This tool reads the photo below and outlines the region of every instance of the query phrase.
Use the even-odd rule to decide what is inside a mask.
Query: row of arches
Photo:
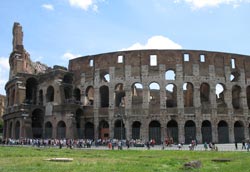
[[[156,120],[151,121],[148,126],[144,126],[140,121],[134,121],[131,125],[131,132],[129,136],[126,127],[124,124],[124,121],[118,119],[114,122],[114,126],[110,128],[109,122],[104,120],[99,122],[98,131],[98,136],[95,136],[95,125],[91,122],[86,122],[84,126],[76,125],[76,133],[73,135],[77,138],[94,139],[98,137],[99,138],[105,139],[109,138],[124,139],[128,138],[149,140],[154,138],[159,145],[165,138],[172,138],[175,143],[180,142],[180,130],[181,128],[177,121],[171,120],[167,123],[166,127],[162,126],[160,122]],[[63,120],[58,122],[54,129],[54,127],[50,121],[47,121],[43,126],[42,122],[38,122],[37,117],[39,116],[33,116],[32,119],[32,133],[33,138],[52,138],[53,136],[57,138],[66,138],[67,126]],[[200,132],[202,136],[200,142],[213,142],[213,134],[217,134],[217,143],[230,143],[229,134],[230,134],[229,129],[230,128],[227,122],[223,120],[219,121],[215,128],[214,127],[209,120],[204,120],[201,124]],[[184,135],[185,143],[189,143],[193,140],[197,140],[197,128],[196,123],[192,120],[187,120],[184,125]],[[249,137],[250,131],[250,123],[248,129],[248,136],[245,136],[245,127],[242,121],[236,121],[233,125],[233,129],[234,141],[239,142]],[[13,127],[12,121],[8,127],[8,135],[16,139],[20,138],[20,132],[21,128],[20,121],[16,121]],[[145,137],[142,132],[143,128],[147,128],[148,132],[148,138]],[[53,130],[56,130],[56,136],[53,135]],[[110,135],[112,129],[113,136]],[[216,127],[216,131],[212,131],[215,129]]]
[[[216,97],[217,107],[227,108],[227,104],[224,98],[226,93],[231,95],[232,108],[236,109],[240,109],[243,107],[242,92],[242,88],[238,85],[234,85],[231,90],[231,93],[227,93],[227,90],[224,84],[220,83],[216,84],[214,93],[211,94],[211,90],[209,83],[201,83],[199,90],[200,94],[199,94],[201,106],[205,107],[211,105],[211,95],[215,95]],[[161,101],[162,101],[160,97],[163,91],[159,83],[155,82],[150,83],[146,89],[142,83],[137,82],[131,85],[132,106],[138,106],[142,105],[143,101],[147,101],[151,104],[160,106]],[[182,85],[182,88],[178,88],[174,82],[166,85],[164,89],[165,91],[165,104],[167,108],[177,107],[178,103],[177,95],[182,95],[184,107],[193,107],[194,105],[195,93],[194,86],[191,82],[187,82]],[[62,81],[60,80],[61,84],[63,88],[63,92],[64,102],[71,102],[84,104],[86,106],[93,105],[94,101],[94,96],[95,92],[93,86],[88,86],[84,92],[83,90],[81,95],[81,91],[78,87],[73,89],[72,80],[72,76],[65,75]],[[55,91],[54,86],[50,85],[46,89],[45,97],[44,95],[44,90],[40,89],[38,92],[38,99],[37,97],[38,81],[34,78],[29,78],[26,82],[26,97],[25,102],[29,104],[37,104],[42,105],[46,102],[53,102],[55,99]],[[118,83],[115,87],[114,92],[114,103],[117,108],[120,104],[125,105],[125,101],[126,93],[124,89],[124,85],[122,83]],[[110,91],[109,87],[106,85],[104,85],[99,88],[100,107],[109,107]],[[250,85],[246,89],[246,95],[248,108],[250,108]],[[148,100],[143,100],[146,94]],[[13,104],[14,98],[13,100],[9,99]],[[15,90],[13,90],[13,94],[15,94]],[[149,93],[145,94],[145,90]],[[46,99],[44,102],[44,96]]]

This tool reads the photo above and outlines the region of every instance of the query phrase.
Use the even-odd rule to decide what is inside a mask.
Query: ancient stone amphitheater
[[[81,57],[69,61],[68,69],[63,67],[57,66],[50,68],[40,63],[31,61],[22,43],[23,36],[21,27],[19,23],[15,23],[13,29],[13,51],[10,56],[10,79],[6,85],[7,101],[7,106],[4,118],[4,138],[59,138],[108,139],[112,138],[121,139],[140,139],[147,141],[154,138],[158,144],[167,139],[172,139],[175,143],[182,142],[189,143],[194,139],[200,143],[213,141],[217,143],[240,142],[245,139],[249,138],[250,116],[250,56],[236,54],[198,50],[147,50],[121,51]]]

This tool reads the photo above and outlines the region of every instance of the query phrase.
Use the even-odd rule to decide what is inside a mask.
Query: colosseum
[[[200,144],[204,142],[229,143],[235,141],[239,142],[250,137],[250,56],[237,54],[197,50],[159,50],[155,49],[145,50],[121,51],[85,56],[70,60],[67,68],[56,65],[52,68],[38,62],[32,62],[29,54],[24,48],[22,26],[18,23],[14,23],[13,30],[13,50],[9,56],[10,71],[9,80],[6,84],[7,104],[4,116],[4,138],[59,138],[108,139],[112,138],[121,139],[141,139],[146,141],[153,138],[159,143],[167,138],[172,138],[175,143],[182,142],[188,143],[195,138]]]

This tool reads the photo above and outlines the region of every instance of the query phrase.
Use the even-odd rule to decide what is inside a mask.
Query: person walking
[[[238,148],[237,141],[235,141],[235,148],[237,151]]]

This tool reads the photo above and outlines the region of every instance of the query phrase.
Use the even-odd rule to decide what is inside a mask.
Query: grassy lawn
[[[164,171],[173,172],[179,171],[181,172],[186,171],[217,172],[229,172],[250,171],[250,152],[222,152],[200,151],[178,151],[156,150],[124,150],[120,151],[116,150],[99,150],[77,149],[71,149],[45,148],[23,147],[0,147],[0,172],[79,172],[152,172],[160,172]],[[202,164],[202,168],[187,170],[183,169],[183,164],[193,160],[200,160]],[[44,159],[55,158],[73,158],[73,162],[55,162],[47,161]],[[213,162],[212,159],[231,159],[231,162]]]

